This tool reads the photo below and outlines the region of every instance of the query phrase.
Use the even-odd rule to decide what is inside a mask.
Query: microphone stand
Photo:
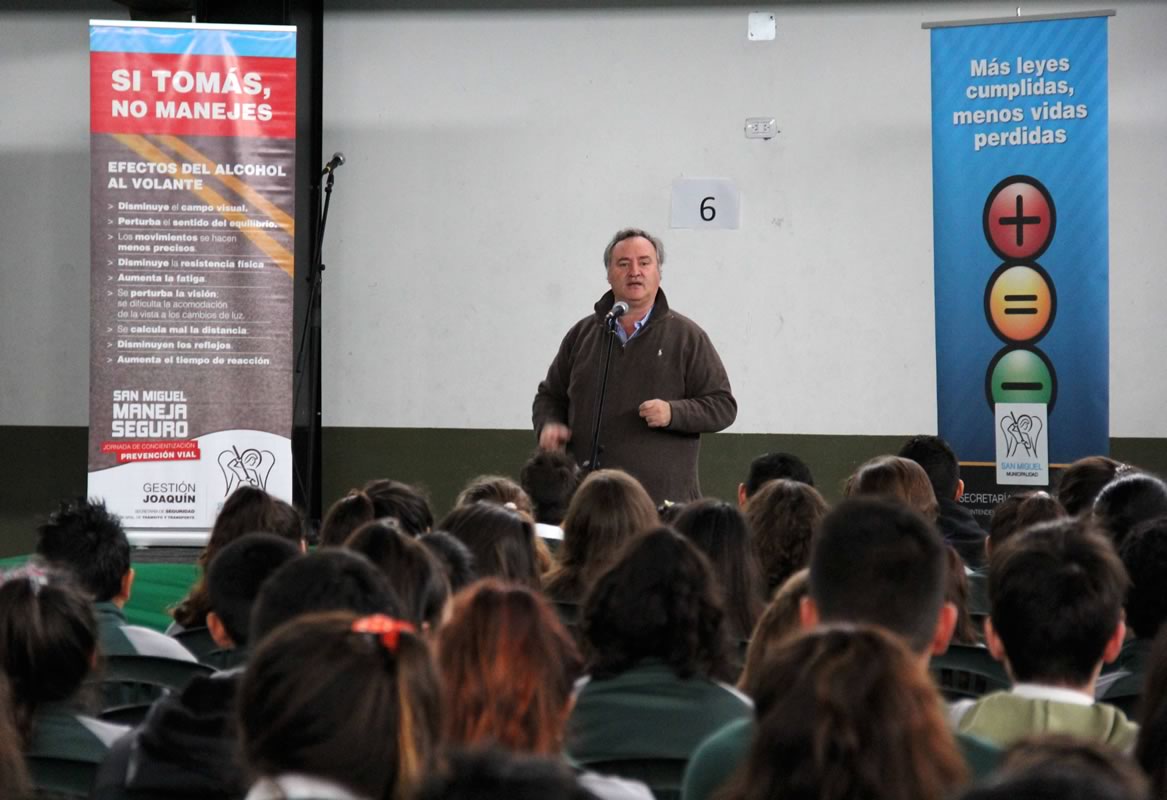
[[[596,412],[593,427],[593,436],[590,459],[584,465],[590,473],[601,468],[599,463],[601,423],[613,346],[617,337],[616,330],[619,321],[616,316],[606,321],[609,332],[601,380],[596,401]]]
[[[303,384],[305,372],[312,372],[313,384],[310,402],[311,426],[306,449],[307,480],[302,482],[301,488],[311,519],[321,519],[320,476],[320,457],[322,446],[322,349],[321,306],[322,274],[325,268],[322,258],[322,245],[329,212],[330,200],[335,178],[335,168],[326,167],[322,175],[327,176],[324,187],[325,197],[317,227],[314,251],[307,278],[309,289],[308,303],[296,360],[298,377],[295,395],[299,397]],[[308,363],[304,364],[306,347],[308,354]]]

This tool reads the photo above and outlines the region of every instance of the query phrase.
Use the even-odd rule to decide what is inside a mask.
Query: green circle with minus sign
[[[1056,400],[1056,377],[1052,366],[1044,354],[1035,348],[1005,348],[996,355],[989,366],[986,381],[986,394],[991,407],[999,403],[1041,403],[1052,408]]]

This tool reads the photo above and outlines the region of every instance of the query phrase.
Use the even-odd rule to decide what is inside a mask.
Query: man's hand
[[[557,423],[548,423],[541,429],[539,437],[539,447],[544,450],[562,450],[571,438],[571,431],[567,426]]]
[[[654,399],[643,402],[639,407],[639,416],[644,419],[650,428],[666,428],[671,422],[672,414],[670,404],[666,401],[658,399]]]

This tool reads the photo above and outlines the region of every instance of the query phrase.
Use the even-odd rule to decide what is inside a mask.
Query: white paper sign
[[[674,181],[672,187],[670,227],[689,229],[738,229],[740,225],[740,199],[738,190],[733,180],[722,178],[682,178]]]
[[[997,475],[997,483],[1003,485],[1038,485],[1045,486],[1049,484],[1048,439],[1047,405],[1043,404],[1027,403],[1003,403],[995,405],[995,428]]]

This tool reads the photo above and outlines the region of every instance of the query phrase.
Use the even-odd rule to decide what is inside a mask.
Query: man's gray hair
[[[605,268],[609,267],[613,249],[619,243],[625,240],[638,237],[648,240],[654,247],[658,263],[658,268],[663,265],[665,258],[665,252],[662,242],[654,236],[644,230],[635,228],[625,228],[616,233],[606,247],[604,253],[604,264]]]

